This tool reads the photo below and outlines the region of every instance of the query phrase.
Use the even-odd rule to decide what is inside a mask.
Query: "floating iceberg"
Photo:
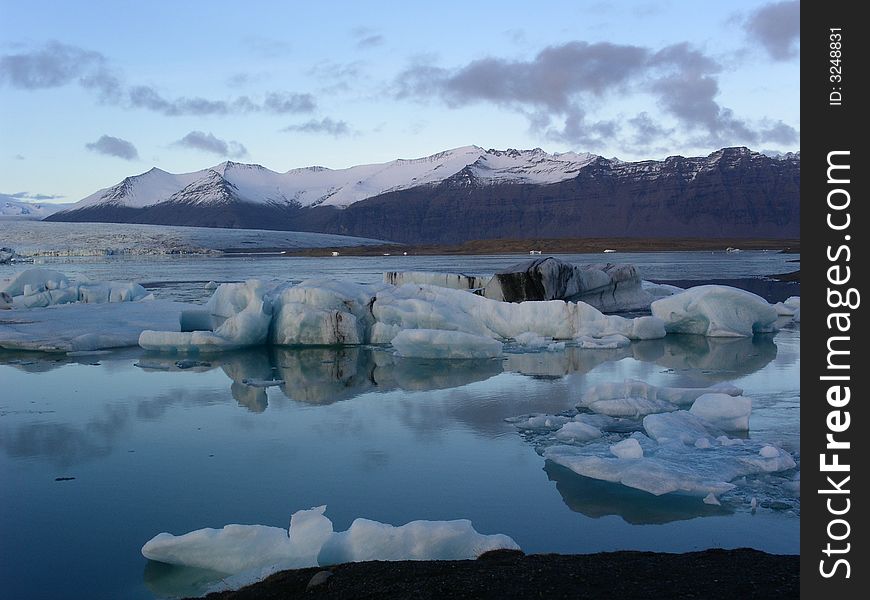
[[[139,345],[145,349],[167,352],[208,352],[223,351],[265,344],[272,318],[271,307],[265,300],[264,295],[266,291],[265,284],[258,280],[250,280],[244,283],[230,283],[219,286],[204,309],[215,321],[221,323],[212,331],[162,331],[146,330],[141,333],[138,340]]]
[[[0,282],[0,292],[12,298],[12,306],[16,308],[41,308],[59,304],[82,303],[106,303],[129,302],[154,298],[141,285],[130,282],[118,282],[110,281],[77,283],[69,280],[67,276],[55,270],[39,268],[31,268],[16,274],[8,280]]]
[[[643,309],[648,307],[653,297],[644,290],[639,274],[633,265],[597,264],[578,266],[550,257],[546,257],[517,264],[494,274],[485,287],[482,295],[491,299],[512,302],[558,300],[581,301],[591,305],[602,311],[613,312]]]
[[[749,419],[752,408],[752,399],[742,396],[733,396],[721,393],[709,393],[699,396],[692,405],[689,412],[704,419],[716,427],[728,431],[749,431]]]
[[[703,285],[657,300],[651,304],[652,314],[664,321],[666,332],[694,334],[716,337],[721,336],[731,337],[750,336],[754,334],[773,331],[778,311],[761,297],[746,291],[726,286],[714,285]]]
[[[221,529],[202,529],[178,536],[162,532],[144,544],[142,554],[148,559],[169,564],[202,568],[232,575],[255,571],[260,577],[278,569],[300,568],[370,560],[452,560],[473,559],[485,552],[497,549],[520,549],[510,537],[501,534],[485,535],[478,533],[468,520],[442,521],[414,521],[399,527],[364,519],[356,519],[345,532],[334,532],[332,523],[324,514],[326,506],[299,511],[292,515],[289,529],[257,525],[228,525]]]

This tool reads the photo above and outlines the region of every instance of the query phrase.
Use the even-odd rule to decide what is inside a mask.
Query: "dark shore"
[[[532,250],[547,254],[602,253],[606,250],[622,252],[705,251],[723,251],[729,248],[744,250],[764,250],[800,253],[800,242],[796,239],[721,239],[699,238],[572,238],[568,239],[513,239],[475,240],[456,245],[416,245],[390,244],[370,246],[341,247],[309,249],[288,248],[264,248],[253,251],[249,249],[224,249],[228,254],[241,253],[272,253],[281,252],[289,256],[329,256],[335,251],[344,256],[378,256],[386,254],[433,255],[459,255],[528,254]]]
[[[319,567],[279,572],[260,582],[237,591],[214,593],[206,597],[211,600],[260,600],[306,598],[352,599],[448,599],[471,598],[477,599],[530,598],[563,599],[693,599],[716,600],[788,598],[799,598],[799,555],[773,555],[751,549],[713,550],[677,554],[628,551],[579,555],[544,554],[527,556],[515,551],[497,551],[485,554],[477,560],[449,561],[360,562],[338,565],[325,569]],[[313,577],[321,571],[332,573],[324,582],[307,589]]]

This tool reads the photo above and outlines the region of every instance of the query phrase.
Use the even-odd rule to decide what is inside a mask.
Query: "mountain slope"
[[[588,154],[548,154],[540,150],[489,150],[468,146],[423,158],[333,170],[316,167],[277,173],[260,166],[226,162],[211,169],[176,176],[155,169],[90,196],[68,210],[49,216],[49,220],[123,222],[296,230],[343,234],[420,243],[454,243],[474,239],[548,237],[798,237],[800,155],[773,158],[742,148],[724,148],[705,157],[670,157],[662,161],[624,162]]]

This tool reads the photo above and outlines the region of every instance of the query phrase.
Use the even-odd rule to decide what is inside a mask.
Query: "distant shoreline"
[[[412,255],[480,255],[503,254],[533,255],[591,253],[605,253],[606,249],[618,252],[714,251],[725,251],[730,248],[741,250],[764,250],[800,254],[800,239],[721,239],[699,238],[567,238],[563,239],[509,239],[475,240],[453,245],[420,245],[388,244],[367,246],[312,248],[228,248],[223,250],[227,255],[242,254],[269,254],[280,253],[286,256],[331,256],[335,251],[341,256],[355,256]]]

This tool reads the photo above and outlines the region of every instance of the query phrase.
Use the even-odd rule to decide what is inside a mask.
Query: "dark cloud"
[[[5,84],[15,88],[31,90],[60,87],[71,84],[76,84],[96,94],[99,101],[135,109],[144,109],[170,116],[182,116],[187,115],[206,116],[256,112],[269,112],[279,114],[312,112],[317,105],[313,95],[307,93],[269,92],[261,103],[245,96],[229,99],[211,99],[199,97],[167,97],[151,86],[145,85],[126,86],[109,68],[106,58],[100,53],[56,42],[50,42],[42,48],[27,52],[0,56],[0,84]],[[243,74],[236,80],[242,82],[250,80]]]
[[[242,158],[248,155],[246,148],[241,143],[234,141],[227,141],[217,138],[211,133],[207,133],[200,131],[192,131],[172,145],[206,152],[229,158]]]
[[[59,87],[104,67],[105,58],[99,53],[56,42],[50,42],[42,49],[27,53],[11,54],[0,57],[0,80],[14,87],[25,89],[37,89]]]
[[[313,133],[325,133],[337,137],[349,135],[353,132],[347,122],[341,120],[335,121],[328,116],[320,120],[312,119],[305,123],[286,127],[281,131],[290,132]]]
[[[760,136],[762,139],[787,145],[796,144],[799,140],[799,133],[792,127],[786,124],[781,121],[777,121],[763,130]]]
[[[102,135],[96,142],[88,143],[85,147],[89,150],[102,154],[116,157],[128,160],[135,160],[139,158],[138,151],[132,143],[123,139],[106,135]]]
[[[271,93],[266,96],[263,105],[264,109],[278,114],[295,113],[308,113],[314,111],[316,107],[316,102],[314,97],[310,94],[286,94]]]
[[[634,133],[633,142],[637,147],[646,147],[672,135],[675,129],[665,127],[658,123],[646,112],[642,112],[627,121]]]
[[[394,82],[395,97],[425,100],[438,97],[450,107],[456,108],[475,103],[492,103],[521,113],[528,119],[531,129],[549,138],[593,148],[612,142],[624,130],[617,121],[591,119],[590,112],[611,98],[635,94],[650,94],[665,114],[674,119],[686,130],[702,137],[707,144],[754,143],[763,138],[764,131],[757,131],[718,102],[720,65],[712,58],[684,43],[673,45],[657,50],[631,45],[575,41],[545,48],[529,61],[514,61],[491,57],[476,60],[454,70],[433,65],[430,61],[419,61],[401,73]],[[648,122],[639,122],[632,126],[633,133],[649,139],[654,131]]]
[[[750,39],[763,46],[771,58],[782,61],[797,57],[800,34],[800,0],[788,0],[766,5],[752,13],[745,21],[744,28]]]

